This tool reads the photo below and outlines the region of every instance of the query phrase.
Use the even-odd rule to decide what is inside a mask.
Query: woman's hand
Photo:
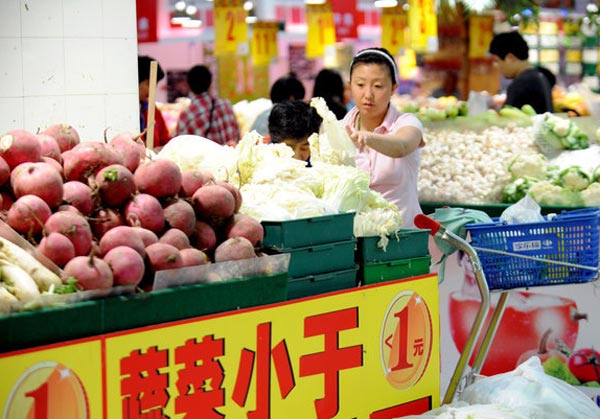
[[[367,143],[370,133],[371,132],[365,131],[352,131],[350,127],[347,124],[345,127],[347,133],[357,149],[361,152],[368,146]]]

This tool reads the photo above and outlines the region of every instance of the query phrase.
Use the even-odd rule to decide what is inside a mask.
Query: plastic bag
[[[541,361],[537,356],[533,356],[512,371],[483,378],[466,387],[460,396],[460,400],[472,404],[500,404],[533,419],[600,419],[600,409],[589,397],[576,388],[559,379],[545,374]]]
[[[520,413],[501,405],[493,404],[484,404],[470,405],[463,402],[455,402],[435,409],[421,415],[412,415],[403,417],[402,419],[470,419],[474,418],[479,419],[532,419],[527,416],[525,416]]]
[[[537,222],[544,221],[544,218],[541,214],[541,207],[530,195],[526,195],[516,203],[506,208],[500,216],[500,220],[510,224]]]

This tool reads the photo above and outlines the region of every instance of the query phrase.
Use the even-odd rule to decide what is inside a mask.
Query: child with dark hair
[[[551,77],[544,73],[548,70],[541,71],[533,67],[529,60],[529,47],[524,38],[517,31],[496,34],[490,44],[489,51],[503,76],[509,79],[513,79],[512,83],[508,86],[504,106],[508,105],[519,108],[526,104],[531,105],[538,114],[553,111]]]
[[[150,70],[151,62],[156,60],[148,56],[138,56],[138,74],[139,92],[140,114],[140,132],[144,132],[147,128],[148,115],[149,103],[148,105],[149,92]],[[154,126],[153,142],[155,147],[160,147],[165,145],[170,139],[170,135],[162,114],[159,109],[155,107],[154,116],[155,121]],[[157,82],[163,79],[165,74],[160,65],[157,65]],[[141,140],[146,141],[144,133]]]
[[[370,188],[380,193],[390,202],[396,205],[402,214],[404,227],[414,227],[414,217],[422,212],[418,200],[417,184],[420,161],[420,148],[424,146],[422,125],[416,116],[410,113],[402,113],[389,103],[397,87],[397,66],[393,57],[385,48],[368,48],[357,52],[350,65],[350,87],[355,106],[348,113],[342,122],[357,150],[356,165],[370,175]]]
[[[200,64],[190,69],[187,75],[187,82],[192,92],[190,105],[180,114],[177,126],[177,135],[191,134],[201,136],[222,145],[236,145],[240,138],[240,129],[231,102],[226,99],[211,96],[209,92],[212,81],[212,74],[208,67]]]
[[[294,153],[294,158],[306,161],[310,167],[310,149],[308,138],[314,133],[318,133],[323,119],[318,115],[317,111],[308,104],[300,100],[291,101],[287,100],[274,105],[269,116],[269,132],[272,143],[284,143],[293,149]]]
[[[288,100],[304,100],[305,94],[305,88],[301,81],[292,73],[290,73],[277,79],[270,88],[270,98],[273,105]],[[269,115],[271,111],[272,107],[265,110],[258,115],[252,125],[249,131],[255,131],[263,136],[267,136],[269,131],[268,126]]]

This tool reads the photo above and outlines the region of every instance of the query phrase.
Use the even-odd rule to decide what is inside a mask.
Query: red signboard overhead
[[[353,38],[357,38],[358,36],[357,27],[359,23],[359,15],[357,9],[357,0],[332,0],[332,8],[334,16],[334,21],[336,37],[336,41],[340,41],[344,39]]]
[[[150,42],[158,42],[158,0],[136,0],[136,9],[137,35],[139,43]]]

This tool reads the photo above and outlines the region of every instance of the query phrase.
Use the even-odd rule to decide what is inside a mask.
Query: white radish
[[[30,300],[40,296],[39,290],[35,282],[27,272],[18,266],[4,261],[0,261],[1,278],[8,290],[12,291],[16,297],[18,299],[22,301],[26,300]]]
[[[53,284],[57,286],[63,284],[59,276],[41,263],[27,251],[10,241],[0,236],[0,259],[7,261],[20,267],[35,281],[40,290],[45,291]]]

